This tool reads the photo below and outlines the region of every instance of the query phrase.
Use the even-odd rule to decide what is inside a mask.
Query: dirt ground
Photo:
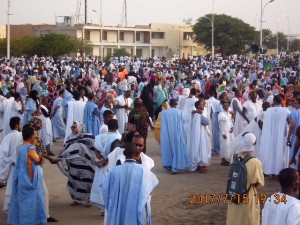
[[[162,168],[161,159],[160,148],[154,139],[152,134],[149,134],[147,146],[147,154],[156,162],[153,171],[159,179],[159,185],[155,190],[152,196],[151,209],[152,207],[152,219],[153,225],[195,225],[224,225],[226,222],[226,217],[227,205],[222,203],[206,204],[204,200],[202,204],[188,204],[191,199],[190,194],[216,194],[225,193],[228,167],[218,165],[220,161],[219,156],[213,156],[212,163],[208,170],[207,174],[192,173],[187,171],[181,173],[177,175],[172,175]],[[67,178],[59,171],[58,167],[47,162],[44,167],[44,178],[48,188],[50,197],[50,215],[58,219],[57,225],[103,225],[103,219],[96,207],[86,208],[83,206],[70,206],[71,200],[66,188]],[[279,186],[278,182],[272,181],[268,177],[265,180],[265,187],[259,190],[259,194],[270,194],[279,190]],[[5,190],[3,187],[0,191],[0,225],[6,224],[7,216],[2,210]],[[53,150],[56,154],[61,150],[63,143],[60,141],[55,143]]]

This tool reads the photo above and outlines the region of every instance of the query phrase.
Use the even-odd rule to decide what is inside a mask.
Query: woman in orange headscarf
[[[166,102],[165,101],[162,105],[162,110],[158,115],[158,117],[155,123],[153,131],[154,137],[156,141],[160,144],[160,135],[161,119],[162,111],[170,108],[170,105]]]

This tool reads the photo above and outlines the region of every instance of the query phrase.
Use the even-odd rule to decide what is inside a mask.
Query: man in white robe
[[[74,95],[75,101],[70,101],[66,104],[68,104],[68,111],[66,129],[66,133],[64,141],[65,143],[67,139],[72,132],[71,129],[72,123],[73,125],[74,121],[79,121],[83,122],[84,112],[86,102],[80,101],[75,98],[75,96]]]
[[[230,109],[231,107],[232,112],[235,114],[234,127],[233,133],[235,137],[240,134],[243,129],[245,124],[244,123],[244,119],[242,115],[242,105],[240,99],[242,95],[241,91],[240,90],[236,90],[235,93],[235,97],[232,99]]]
[[[196,109],[195,106],[195,102],[199,101],[198,100],[197,96],[196,98],[197,92],[198,91],[194,88],[192,88],[190,94],[191,95],[187,98],[186,98],[183,110],[183,114],[185,119],[184,129],[185,129],[187,144],[188,149],[190,149],[190,140],[191,134],[190,136],[192,124],[192,111]]]
[[[215,127],[212,125],[217,123],[218,122],[213,120],[216,119],[213,115],[217,112],[217,107],[219,104],[221,102],[214,97],[216,92],[215,89],[211,88],[210,89],[208,93],[209,95],[209,99],[206,100],[207,117],[209,121],[208,130],[209,128],[211,135],[212,133],[210,140],[211,138],[211,146],[213,149],[214,138],[216,138],[212,135],[217,132],[214,132],[215,128]]]
[[[179,96],[178,101],[177,109],[182,110],[184,109],[186,99],[187,99],[190,93],[190,89],[188,88],[184,88],[183,91],[182,95]]]
[[[132,103],[131,95],[131,91],[129,90],[127,90],[124,94],[119,96],[115,99],[116,113],[117,119],[119,123],[119,127],[118,131],[122,134],[123,133],[125,129],[125,125],[128,121],[128,116]]]
[[[14,101],[14,97],[10,97],[9,99],[5,98],[3,100],[1,106],[2,104],[3,110],[3,118],[2,127],[0,127],[0,131],[2,128],[3,130],[0,134],[0,140],[5,136],[10,133],[11,130],[9,125],[10,117],[11,119],[12,108]],[[1,112],[1,108],[0,110]]]
[[[260,148],[260,154],[261,160],[263,167],[264,173],[268,175],[270,174],[274,175],[278,175],[280,171],[284,168],[288,167],[289,161],[289,146],[286,145],[287,131],[288,133],[287,119],[290,113],[288,109],[281,107],[281,103],[282,101],[281,97],[277,95],[278,96],[274,96],[273,103],[274,107],[269,108],[264,114],[264,123],[262,131],[261,141]]]
[[[98,167],[95,172],[95,174],[93,182],[91,191],[90,200],[99,208],[103,210],[104,208],[104,203],[102,193],[102,189],[101,191],[100,185],[105,177],[109,171],[108,172],[108,167],[105,166],[107,163],[101,161],[107,161],[107,157],[114,148],[113,146],[116,141],[120,142],[121,138],[121,135],[117,133],[118,125],[118,121],[114,119],[110,119],[108,123],[108,132],[106,133],[101,134],[97,135],[95,139],[94,146],[96,148],[96,152],[95,152],[97,157],[100,162],[95,162]]]
[[[297,196],[299,187],[299,176],[296,170],[292,168],[287,168],[280,171],[279,176],[279,180],[281,188],[280,192],[275,193],[268,198],[265,203],[262,212],[262,225],[300,225],[300,201],[294,196]]]
[[[206,173],[206,166],[210,165],[211,155],[211,149],[210,132],[208,128],[209,123],[207,117],[207,111],[205,107],[205,99],[201,99],[194,104],[197,110],[197,113],[195,113],[192,120],[191,139],[190,155],[191,167],[191,171],[198,169],[200,173]]]
[[[243,108],[242,115],[245,120],[245,126],[247,121],[248,125],[252,119],[253,120],[262,110],[262,106],[260,101],[257,101],[257,94],[255,91],[251,91],[249,94],[250,99],[246,101],[243,105]]]
[[[21,123],[21,119],[18,117],[12,117],[9,121],[12,132],[5,136],[1,142],[0,147],[0,180],[7,180],[7,185],[6,189],[5,196],[3,211],[7,213],[8,210],[10,199],[12,189],[13,175],[15,170],[15,166],[17,157],[17,150],[19,145],[21,145],[23,140],[22,133],[20,132],[22,127]]]
[[[221,112],[219,113],[218,118],[219,125],[220,131],[220,155],[222,159],[221,164],[221,165],[228,166],[230,165],[229,160],[231,155],[231,151],[230,150],[229,145],[233,139],[233,126],[232,115],[230,111],[229,113],[229,102],[225,101],[224,103],[223,101],[223,107]]]

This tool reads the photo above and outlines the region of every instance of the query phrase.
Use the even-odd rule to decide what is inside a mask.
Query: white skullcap
[[[242,147],[241,152],[246,152],[255,150],[254,149],[254,147],[256,143],[256,136],[252,133],[248,132],[250,133],[246,133],[242,135],[243,137]]]
[[[190,94],[190,89],[188,88],[184,88],[182,94],[182,95],[187,96]]]

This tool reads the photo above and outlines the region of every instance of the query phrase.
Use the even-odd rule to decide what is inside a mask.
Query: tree
[[[79,52],[80,56],[83,56],[84,53],[88,54],[92,52],[92,43],[88,40],[80,38],[74,38],[73,41],[75,42],[75,46],[76,52]]]
[[[220,48],[219,52],[225,55],[242,53],[245,49],[245,44],[250,45],[253,43],[258,42],[259,35],[255,28],[246,23],[239,19],[223,14],[220,15],[214,15],[214,32],[215,36],[214,41],[214,45]],[[206,49],[211,50],[211,22],[206,18],[211,18],[211,14],[201,17],[197,21],[197,23],[193,26],[193,30],[195,34],[194,41],[199,43],[203,43]]]
[[[290,50],[293,52],[300,51],[300,40],[298,39],[296,39],[290,42]]]
[[[105,62],[109,62],[112,56],[118,57],[123,56],[130,56],[130,53],[127,52],[126,49],[122,48],[118,49],[116,49],[113,54],[107,55],[104,59]]]

